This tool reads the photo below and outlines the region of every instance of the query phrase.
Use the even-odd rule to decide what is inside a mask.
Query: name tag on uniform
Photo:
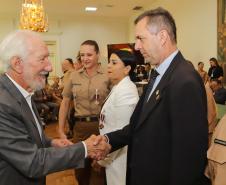
[[[214,139],[214,143],[226,146],[226,141],[218,139]]]

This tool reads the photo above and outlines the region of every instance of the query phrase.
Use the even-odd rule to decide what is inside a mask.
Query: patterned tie
[[[151,72],[149,84],[148,83],[147,89],[145,95],[144,102],[146,103],[148,101],[150,93],[151,93],[154,83],[156,79],[156,78],[159,74],[154,68]]]

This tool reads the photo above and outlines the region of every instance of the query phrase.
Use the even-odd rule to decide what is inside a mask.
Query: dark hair
[[[222,85],[222,81],[216,78],[212,79],[211,78],[211,82],[215,82],[220,85]]]
[[[137,17],[134,22],[135,24],[135,25],[144,18],[146,18],[147,16],[148,20],[147,25],[150,26],[156,26],[157,28],[157,32],[158,32],[163,29],[167,30],[168,34],[169,34],[170,38],[173,43],[177,43],[177,41],[176,26],[175,21],[171,14],[166,10],[161,7],[158,7],[158,8],[151,10],[146,11]]]
[[[81,45],[89,45],[94,46],[94,48],[97,54],[98,52],[99,54],[99,47],[96,41],[92,40],[88,40],[84,41]]]
[[[73,64],[73,60],[71,58],[67,58],[64,60],[67,60],[72,66]]]
[[[202,62],[198,62],[198,65],[203,64],[205,63]]]
[[[130,72],[129,70],[129,75],[131,76],[133,72],[136,67],[136,60],[134,54],[128,51],[124,50],[116,50],[111,53],[117,55],[124,64],[126,66],[130,66],[131,68]]]
[[[81,58],[80,51],[78,51],[76,58],[78,62],[81,62]]]
[[[208,60],[213,62],[218,66],[219,66],[218,62],[216,58],[213,57]]]

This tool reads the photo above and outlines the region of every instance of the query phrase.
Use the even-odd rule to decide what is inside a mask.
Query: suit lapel
[[[44,132],[42,124],[42,121],[38,112],[37,108],[33,99],[32,97],[31,99],[32,107],[35,114],[38,120],[38,122],[40,125],[41,130],[42,134],[42,140],[40,141],[44,141],[46,139],[43,137],[44,135],[43,136]]]
[[[142,111],[144,99],[145,97],[145,95],[147,88],[145,88],[136,106],[132,115],[130,119],[131,125],[132,127],[136,127],[139,123],[140,115]]]
[[[20,105],[21,107],[22,118],[24,119],[24,123],[28,130],[30,131],[29,134],[33,134],[36,141],[39,146],[43,145],[42,144],[42,143],[38,129],[32,113],[30,108],[27,102],[21,93],[15,86],[9,78],[4,74],[3,74],[1,79],[2,83],[11,95]]]
[[[30,108],[26,101],[25,99],[25,101],[21,103],[21,112],[23,113],[23,117],[26,123],[27,122],[29,125],[29,122],[32,122],[31,126],[26,127],[30,130],[30,131],[29,135],[31,133],[33,134],[36,141],[39,146],[42,146],[43,145],[40,134],[39,133],[36,123]],[[42,133],[43,135],[43,132]]]
[[[171,75],[178,64],[182,60],[184,60],[182,55],[179,51],[178,53],[174,58],[170,65],[164,74],[162,78],[149,99],[148,102],[142,102],[144,101],[144,98],[145,92],[143,93],[141,98],[139,102],[139,108],[137,105],[137,113],[136,118],[137,118],[137,116],[140,117],[136,120],[136,124],[135,128],[137,128],[144,123],[148,116],[150,116],[151,112],[155,109],[164,97],[165,88],[168,86]],[[144,103],[146,104],[143,108],[143,105]]]

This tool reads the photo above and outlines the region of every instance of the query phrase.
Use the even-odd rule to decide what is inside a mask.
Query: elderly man
[[[192,66],[184,58],[181,53],[177,48],[176,27],[175,22],[171,14],[162,7],[142,13],[135,21],[135,32],[136,38],[135,49],[140,51],[144,57],[146,61],[155,66],[146,90],[141,97],[131,117],[130,124],[122,129],[97,138],[96,142],[109,139],[108,140],[112,147],[112,152],[128,144],[127,173],[127,185],[200,185],[205,183],[204,172],[208,140],[206,94],[202,80],[199,75]]]
[[[0,76],[0,164],[0,184],[15,185],[45,185],[45,175],[54,172],[62,170],[81,166],[86,156],[101,157],[100,153],[98,154],[96,149],[92,146],[92,138],[74,145],[66,139],[48,139],[45,135],[42,128],[40,118],[35,107],[31,96],[34,91],[44,88],[46,75],[53,69],[48,58],[49,54],[47,47],[40,37],[36,33],[29,31],[16,31],[6,37],[0,45],[0,60],[5,69],[5,73]]]

